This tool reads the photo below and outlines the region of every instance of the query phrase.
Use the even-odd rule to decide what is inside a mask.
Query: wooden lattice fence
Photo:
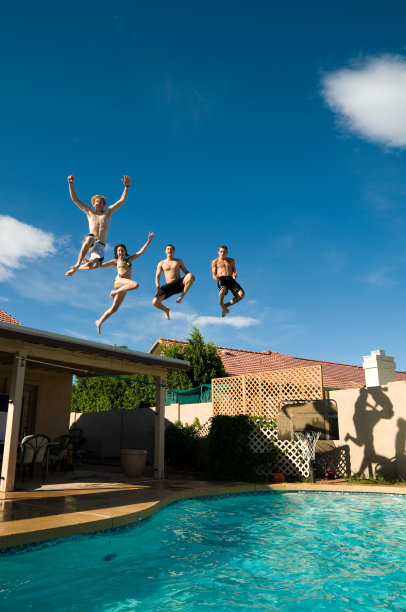
[[[229,415],[246,414],[250,416],[259,416],[269,418],[276,418],[282,402],[288,402],[314,400],[323,398],[323,390],[322,369],[321,365],[267,372],[215,379],[212,380],[212,393],[213,415]]]

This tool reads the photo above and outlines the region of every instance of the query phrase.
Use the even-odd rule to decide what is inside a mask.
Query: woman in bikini
[[[114,248],[115,259],[104,263],[99,267],[103,268],[115,266],[117,273],[114,283],[114,290],[111,291],[110,296],[113,300],[113,305],[95,322],[99,335],[101,332],[101,326],[103,322],[119,309],[128,291],[139,288],[139,283],[135,281],[131,280],[132,270],[132,262],[144,253],[154,237],[154,233],[150,232],[147,241],[139,251],[133,255],[128,256],[126,247],[122,244],[117,244]]]

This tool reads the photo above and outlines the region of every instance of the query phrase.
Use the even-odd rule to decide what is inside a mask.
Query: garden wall
[[[71,413],[70,420],[70,426],[81,430],[81,434],[87,439],[87,448],[96,458],[119,457],[121,449],[146,449],[148,453],[147,460],[152,463],[154,452],[154,422],[155,408],[139,408],[132,410],[115,410],[102,412],[84,413]],[[212,403],[208,402],[199,404],[174,404],[165,407],[165,418],[166,424],[172,423],[179,420],[183,423],[192,423],[197,416],[201,425],[205,424],[212,415]]]

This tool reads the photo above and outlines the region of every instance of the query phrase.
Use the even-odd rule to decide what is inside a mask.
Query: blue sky
[[[186,339],[193,324],[218,345],[253,350],[273,350],[297,356],[358,364],[375,348],[394,356],[398,369],[406,369],[404,306],[406,295],[405,199],[406,97],[406,4],[398,0],[321,2],[140,0],[35,2],[7,0],[0,5],[1,92],[0,273],[0,307],[27,326],[147,351],[158,337]],[[120,310],[103,325],[100,337],[93,322],[110,306],[114,269],[63,275],[75,261],[88,224],[85,215],[70,201],[66,177],[74,172],[78,197],[87,203],[96,192],[112,203],[122,194],[121,176],[128,173],[133,181],[128,200],[111,220],[106,256],[110,260],[114,243],[123,242],[134,253],[154,230],[156,237],[145,254],[133,264],[133,277],[141,287],[127,296]],[[196,276],[196,282],[180,307],[170,298],[172,321],[151,306],[156,266],[168,241],[176,245],[176,254]],[[247,296],[222,320],[210,264],[220,244],[227,244]]]

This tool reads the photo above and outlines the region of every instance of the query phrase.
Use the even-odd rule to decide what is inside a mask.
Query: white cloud
[[[219,317],[209,316],[198,316],[193,319],[193,324],[198,326],[217,325],[221,325],[233,327],[239,329],[253,326],[259,324],[260,320],[249,317],[239,316],[228,316],[223,318]]]
[[[406,58],[398,55],[383,55],[376,57],[370,57],[355,66],[338,70],[324,76],[322,80],[323,89],[322,94],[330,108],[336,113],[341,124],[350,131],[365,139],[385,146],[402,148],[406,147]]]
[[[228,316],[223,318],[221,317],[190,314],[171,311],[171,320],[187,320],[191,325],[204,327],[211,325],[227,326],[239,329],[253,326],[259,324],[259,320],[251,317],[237,316]]]
[[[7,280],[12,277],[13,277],[13,273],[11,269],[7,268],[3,265],[0,262],[0,282]]]
[[[14,276],[14,269],[24,267],[29,260],[46,257],[55,252],[54,239],[53,233],[46,232],[33,226],[23,223],[12,217],[7,215],[0,215],[0,281],[4,281]]]

